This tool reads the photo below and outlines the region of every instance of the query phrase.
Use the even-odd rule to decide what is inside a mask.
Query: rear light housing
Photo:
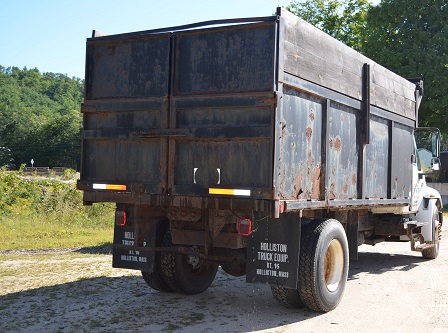
[[[244,218],[239,220],[237,225],[238,233],[243,236],[248,236],[251,234],[253,225],[252,221],[248,218]]]
[[[127,224],[127,216],[125,211],[120,210],[116,210],[115,215],[115,221],[116,225],[123,227]]]

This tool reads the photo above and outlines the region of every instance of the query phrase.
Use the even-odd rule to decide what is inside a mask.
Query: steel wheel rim
[[[324,264],[324,278],[326,287],[328,291],[333,292],[337,290],[343,275],[344,269],[344,253],[343,248],[339,240],[333,239],[329,244],[326,251],[325,255]]]

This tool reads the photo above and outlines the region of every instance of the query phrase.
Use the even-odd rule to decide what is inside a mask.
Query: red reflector
[[[245,236],[249,236],[252,231],[252,222],[250,219],[246,218],[238,221],[238,227],[237,225],[238,233],[241,235]]]
[[[121,226],[121,227],[125,226],[127,222],[126,213],[125,211],[116,210],[115,217],[115,221],[116,225]]]
[[[280,204],[280,212],[281,214],[284,213],[285,208],[285,204],[286,203],[282,202]]]
[[[181,216],[183,216],[183,217],[187,215],[187,212],[185,211],[181,211]]]
[[[172,210],[171,213],[172,216],[176,216],[177,215],[177,211],[176,210]]]

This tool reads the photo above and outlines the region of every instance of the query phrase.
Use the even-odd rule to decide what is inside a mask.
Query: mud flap
[[[135,232],[133,226],[126,227],[122,227],[115,225],[114,233],[113,262],[112,266],[115,268],[121,268],[139,270],[149,272],[153,272],[154,256],[154,252],[149,250],[145,251],[142,247],[155,247],[155,225],[154,223],[154,232],[150,231],[143,240],[143,246],[138,247],[138,250],[131,248],[137,246],[135,239]],[[128,247],[125,250],[124,247]]]
[[[259,215],[255,215],[254,230],[248,239],[247,255],[246,280],[249,283],[264,283],[281,286],[293,289],[297,288],[299,256],[301,224],[300,219],[296,214],[291,213],[281,214],[280,219],[269,218]]]

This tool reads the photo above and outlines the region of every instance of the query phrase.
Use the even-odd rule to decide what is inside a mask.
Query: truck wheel
[[[178,292],[190,295],[201,293],[209,287],[213,281],[217,272],[218,267],[218,263],[210,262],[194,256],[168,252],[163,252],[161,255],[161,265],[164,278],[172,289]],[[164,246],[173,246],[171,239],[171,235],[168,229],[165,235],[164,240]]]
[[[231,257],[235,259],[234,260],[230,262],[226,261],[220,262],[220,265],[223,270],[223,271],[232,276],[233,276],[237,277],[246,275],[246,251],[242,249],[237,249],[239,250],[230,250],[226,251],[226,254]]]
[[[345,232],[339,221],[332,219],[325,219],[323,220],[315,220],[302,229],[301,244],[301,249],[299,259],[299,288],[300,298],[306,307],[316,311],[327,312],[333,310],[339,303],[342,298],[348,274],[349,259],[348,248],[348,244]]]
[[[422,250],[422,256],[427,259],[436,259],[439,253],[440,238],[441,232],[438,209],[436,206],[434,209],[432,222],[433,228],[433,238],[430,244],[433,244],[434,246],[428,249],[426,249]]]
[[[281,305],[291,308],[302,308],[304,307],[304,303],[302,301],[300,297],[299,290],[295,289],[291,289],[280,286],[272,285],[270,285],[272,293],[277,302]]]
[[[171,288],[165,279],[162,273],[161,262],[161,252],[155,252],[154,257],[153,271],[151,272],[141,271],[144,280],[148,286],[155,290],[162,292],[170,292],[174,290]],[[158,247],[163,245],[163,239],[170,221],[157,221],[157,227],[155,245]]]

